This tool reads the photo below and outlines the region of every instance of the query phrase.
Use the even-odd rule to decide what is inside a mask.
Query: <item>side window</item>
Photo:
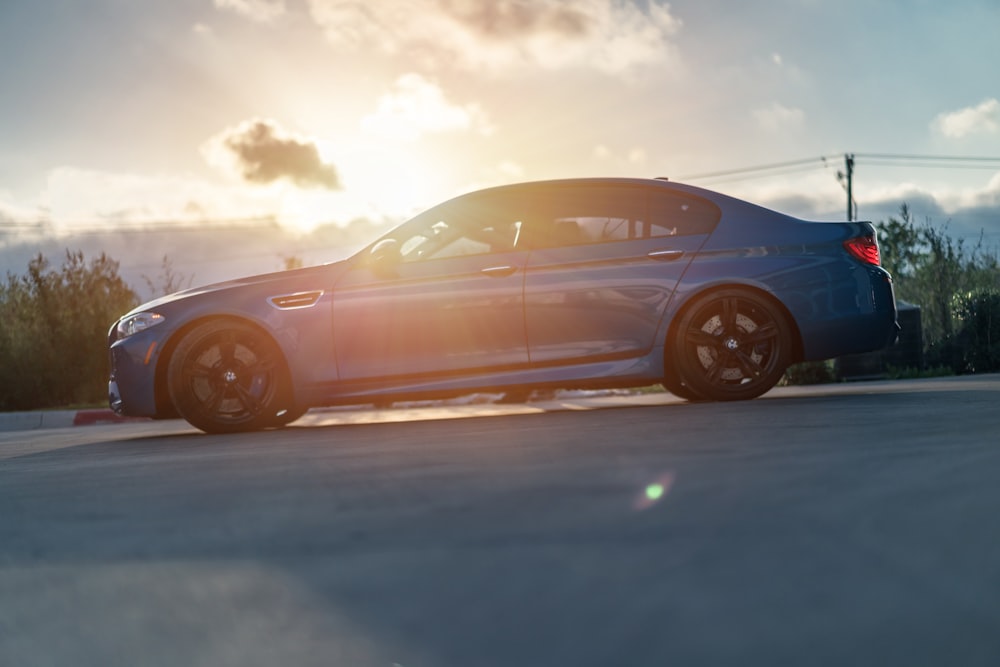
[[[505,252],[515,249],[519,242],[522,223],[515,208],[502,198],[495,196],[487,199],[470,197],[447,203],[420,215],[409,224],[399,238],[402,260],[408,262]]]
[[[598,186],[594,187],[566,187],[557,189],[544,196],[543,213],[538,221],[538,232],[537,246],[550,247],[616,242],[648,237],[647,195],[644,189],[632,187],[618,187]]]
[[[708,234],[713,230],[721,217],[721,211],[714,203],[696,196],[670,191],[653,191],[650,196],[650,236],[662,236]]]

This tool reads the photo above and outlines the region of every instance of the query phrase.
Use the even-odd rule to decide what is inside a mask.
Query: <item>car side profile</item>
[[[875,228],[868,222],[810,223],[705,189],[659,179],[593,178],[506,185],[462,195],[418,214],[347,260],[186,290],[140,306],[116,321],[109,334],[111,406],[118,414],[159,418],[180,416],[205,432],[234,432],[286,425],[314,406],[447,397],[479,391],[515,392],[546,388],[614,388],[659,383],[687,400],[739,400],[756,398],[773,387],[790,364],[882,349],[894,340],[897,328],[891,277],[880,265]]]

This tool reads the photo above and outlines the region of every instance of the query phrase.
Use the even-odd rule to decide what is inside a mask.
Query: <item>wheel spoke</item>
[[[700,329],[696,329],[692,328],[686,332],[685,339],[688,343],[698,346],[706,346],[712,348],[718,348],[720,341],[720,337]]]
[[[776,338],[779,332],[777,325],[773,322],[769,322],[759,326],[756,330],[749,334],[744,338],[744,342],[751,345],[754,345]]]
[[[206,400],[202,402],[205,414],[213,415],[217,415],[222,403],[225,399],[225,390],[214,389],[213,394]]]
[[[192,363],[184,368],[184,374],[187,379],[208,379],[211,375],[211,368],[200,363]]]
[[[240,383],[235,383],[233,388],[237,398],[247,412],[251,414],[257,414],[260,409],[260,404],[256,397],[244,387]]]
[[[729,298],[722,301],[722,312],[721,316],[723,331],[724,334],[733,334],[736,329],[736,322],[738,310],[738,300],[734,298]]]
[[[254,376],[268,374],[274,370],[276,364],[273,356],[259,356],[255,355],[253,362],[246,367],[247,371]]]
[[[739,366],[745,377],[759,378],[763,372],[761,366],[751,357],[742,350],[738,350],[735,354],[735,358],[737,361]]]
[[[721,376],[728,366],[728,362],[732,355],[731,355],[728,350],[717,356],[713,365],[707,370],[707,380],[711,383],[717,383],[721,378]]]
[[[231,366],[235,361],[236,340],[232,332],[227,332],[219,346],[220,357],[223,365]]]

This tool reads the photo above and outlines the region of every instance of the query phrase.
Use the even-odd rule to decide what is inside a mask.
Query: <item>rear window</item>
[[[710,233],[722,215],[718,207],[704,199],[681,193],[659,192],[652,188],[631,186],[573,186],[557,188],[541,194],[537,202],[537,245],[547,247],[602,243]]]

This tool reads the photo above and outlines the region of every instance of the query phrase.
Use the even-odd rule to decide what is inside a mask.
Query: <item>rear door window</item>
[[[722,214],[715,204],[695,196],[648,187],[622,186],[573,186],[554,189],[539,195],[538,219],[534,223],[535,247],[561,247],[590,244],[599,244],[711,233]]]
[[[707,234],[714,230],[721,216],[721,211],[714,203],[696,196],[683,193],[656,189],[649,192],[650,228],[650,236],[673,236]]]

